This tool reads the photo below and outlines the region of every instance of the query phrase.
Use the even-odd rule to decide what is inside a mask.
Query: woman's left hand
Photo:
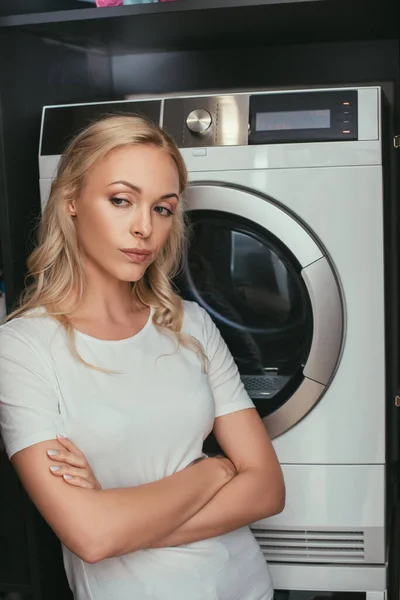
[[[54,451],[50,449],[47,453],[49,458],[55,462],[55,465],[50,467],[52,474],[59,477],[63,477],[64,481],[70,485],[98,490],[102,489],[101,485],[96,478],[84,454],[67,438],[61,437],[57,435],[57,441],[63,446],[64,450],[60,450]]]

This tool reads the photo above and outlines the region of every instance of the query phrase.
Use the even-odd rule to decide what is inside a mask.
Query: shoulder
[[[189,333],[193,333],[187,329],[203,329],[206,321],[209,319],[208,313],[196,302],[184,300],[183,302],[184,318],[184,329]]]
[[[11,320],[0,326],[0,353],[10,355],[16,352],[20,353],[24,348],[27,351],[40,352],[45,349],[49,349],[52,339],[59,328],[58,323],[43,311],[37,310],[26,315]]]
[[[184,311],[184,318],[183,329],[184,333],[188,334],[196,338],[203,344],[207,345],[210,338],[214,336],[217,331],[217,329],[212,319],[206,310],[197,303],[190,301],[183,301]]]

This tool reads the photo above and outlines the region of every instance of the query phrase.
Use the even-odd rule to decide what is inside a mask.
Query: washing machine
[[[185,198],[190,222],[190,244],[187,257],[176,283],[184,297],[202,304],[214,320],[238,364],[242,380],[270,434],[283,469],[287,491],[287,504],[282,514],[253,524],[253,531],[271,567],[275,587],[288,595],[303,589],[306,598],[354,593],[381,600],[386,590],[385,493],[385,382],[382,123],[382,92],[378,86],[363,87],[242,92],[142,99],[115,103],[46,107],[43,112],[39,162],[42,204],[46,202],[52,178],[66,139],[95,117],[110,112],[140,113],[160,124],[177,142],[187,165],[190,185]],[[206,450],[213,452],[213,438],[206,441]]]

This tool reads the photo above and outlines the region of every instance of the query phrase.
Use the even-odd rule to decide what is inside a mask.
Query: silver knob
[[[203,109],[196,109],[191,112],[188,116],[186,120],[187,126],[191,132],[198,134],[205,134],[210,128],[212,124],[212,116],[207,110]]]

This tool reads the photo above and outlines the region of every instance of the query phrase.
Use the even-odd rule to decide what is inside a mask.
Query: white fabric
[[[203,370],[199,359],[194,352],[177,346],[175,339],[158,331],[152,322],[152,313],[144,328],[136,336],[120,341],[102,341],[77,332],[76,341],[79,353],[88,362],[119,373],[112,374],[95,371],[78,362],[68,348],[64,331],[52,318],[40,315],[16,319],[0,327],[0,423],[3,439],[9,456],[30,445],[54,438],[57,432],[66,435],[84,452],[103,488],[136,486],[162,478],[182,469],[201,454],[204,440],[212,429],[215,417],[253,406],[241,382],[236,365],[212,320],[197,304],[185,302],[184,332],[194,336],[202,343],[209,360],[207,374]],[[246,528],[219,537],[174,548],[145,550],[91,564],[86,563],[63,547],[64,561],[69,582],[77,600],[271,600],[273,593],[268,568],[250,529]]]

